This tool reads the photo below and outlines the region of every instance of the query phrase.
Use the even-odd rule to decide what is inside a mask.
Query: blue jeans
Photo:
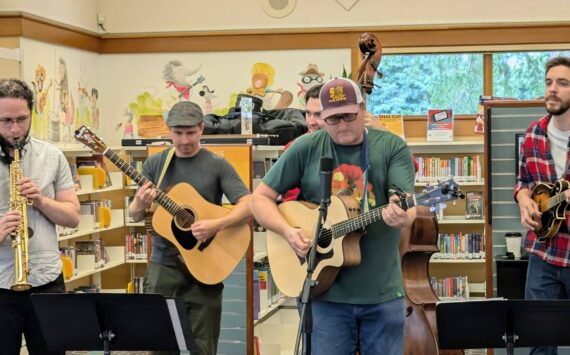
[[[361,355],[373,355],[377,354],[388,355],[392,354],[397,355],[403,354],[404,320],[404,305],[403,298],[398,298],[381,304],[361,305],[325,302],[314,300],[312,304],[313,319],[312,348],[312,355],[342,355],[353,354],[358,350]]]
[[[532,299],[536,300],[545,299],[570,299],[570,267],[561,267],[549,264],[534,254],[530,254],[527,275],[525,290],[525,299]],[[540,347],[532,348],[530,354],[537,355],[554,355],[558,354],[556,347],[548,346],[550,347]]]

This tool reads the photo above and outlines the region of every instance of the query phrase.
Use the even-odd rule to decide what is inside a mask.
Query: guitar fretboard
[[[562,202],[566,199],[565,192],[562,192],[548,199],[545,205],[544,210],[543,212],[547,211],[556,206]]]
[[[109,148],[106,148],[103,154],[124,173],[132,179],[138,186],[142,186],[148,182],[149,180],[140,173],[130,164],[126,162],[117,154]],[[157,190],[157,194],[154,200],[158,203],[172,215],[175,216],[185,211],[165,193],[153,184],[151,186]]]
[[[371,224],[382,220],[382,210],[386,208],[389,205],[383,205],[358,216],[335,224],[331,226],[332,236],[333,238],[337,238],[366,227]],[[397,203],[401,208],[406,207],[406,209],[416,206],[416,198],[414,194],[404,200]]]

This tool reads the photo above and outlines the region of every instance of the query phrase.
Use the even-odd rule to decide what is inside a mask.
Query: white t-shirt
[[[570,135],[570,131],[561,131],[555,127],[553,118],[551,118],[547,128],[547,132],[549,139],[551,147],[551,151],[555,165],[556,174],[558,178],[564,178],[567,166],[568,142]]]

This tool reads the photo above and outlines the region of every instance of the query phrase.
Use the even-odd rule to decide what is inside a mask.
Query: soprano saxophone
[[[12,234],[12,247],[14,250],[14,264],[15,276],[14,283],[11,287],[12,290],[19,291],[25,291],[30,289],[32,285],[28,283],[29,268],[28,264],[29,258],[29,251],[28,246],[30,237],[28,228],[27,207],[30,203],[28,199],[21,195],[20,190],[19,182],[23,176],[22,170],[20,164],[20,146],[15,143],[14,158],[10,166],[10,210],[19,211],[22,217],[22,222],[19,227]]]

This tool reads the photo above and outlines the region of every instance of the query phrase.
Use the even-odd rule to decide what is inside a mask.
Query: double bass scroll
[[[357,81],[363,92],[369,95],[371,94],[375,86],[374,81],[375,77],[382,78],[382,74],[378,69],[382,55],[382,49],[379,39],[372,33],[367,32],[362,34],[359,40],[359,46],[363,59],[358,71]]]

